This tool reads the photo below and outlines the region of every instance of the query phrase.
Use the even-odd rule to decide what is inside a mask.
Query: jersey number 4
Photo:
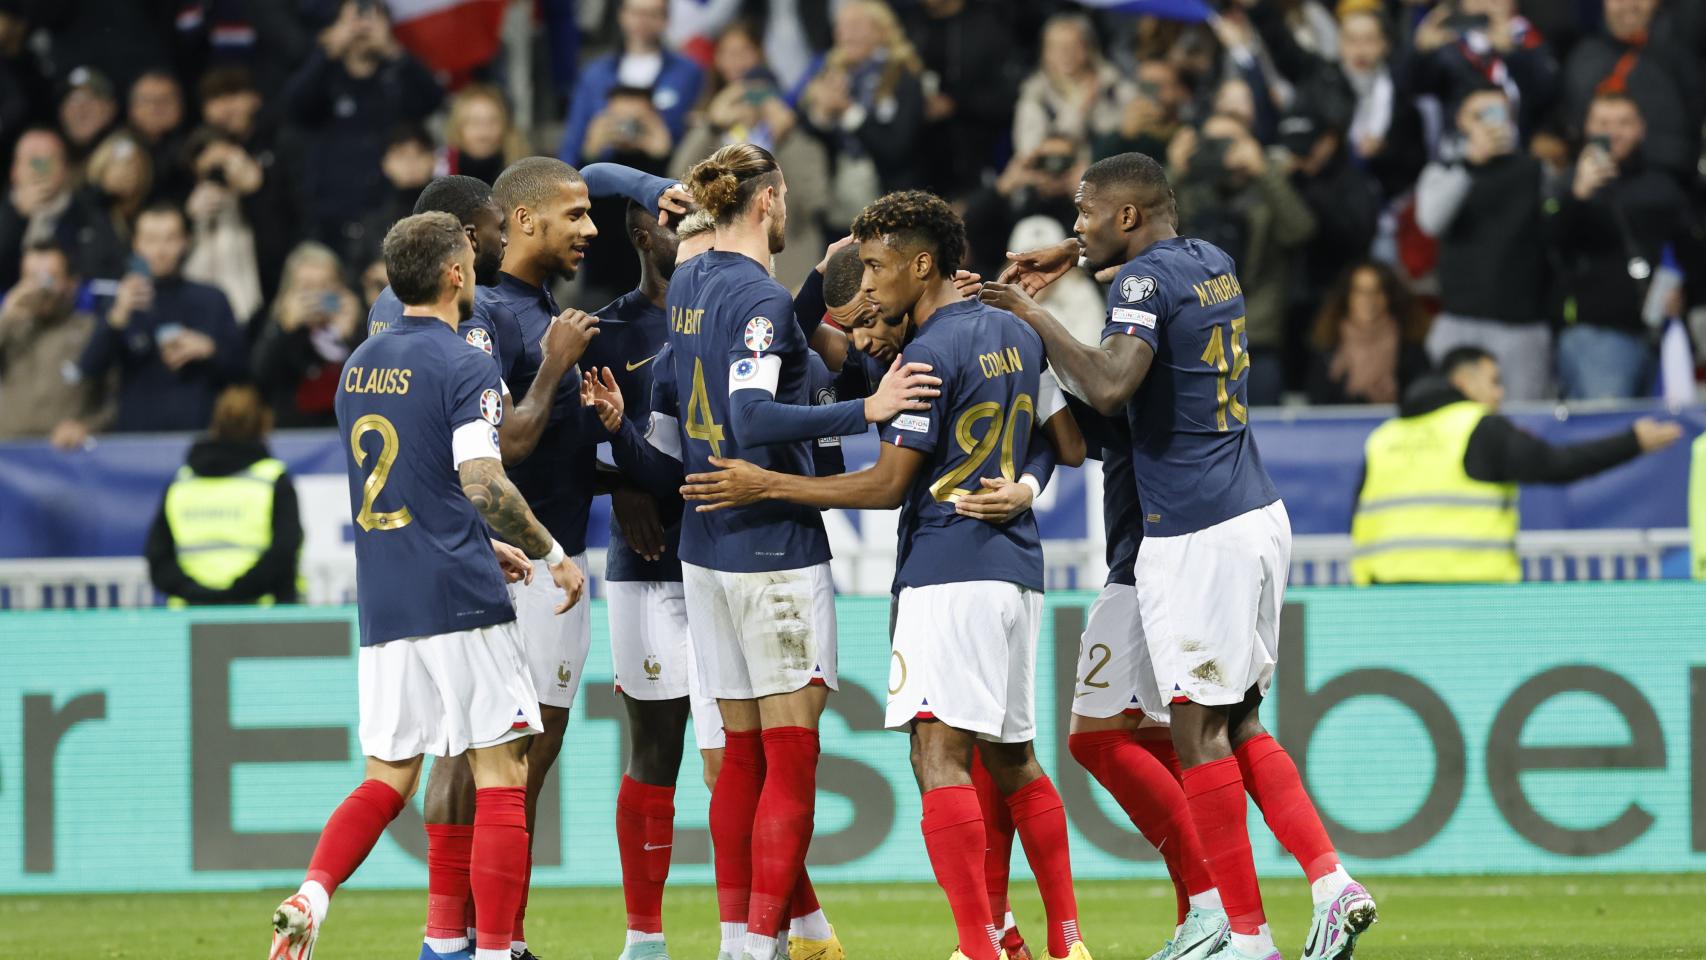
[[[412,515],[406,506],[387,512],[375,512],[373,506],[388,480],[389,474],[400,451],[400,438],[394,425],[384,416],[371,414],[359,418],[352,427],[350,441],[355,464],[360,467],[366,463],[367,454],[362,447],[362,439],[370,432],[377,433],[381,441],[381,446],[373,468],[363,483],[363,494],[361,508],[354,521],[365,531],[400,529],[412,522]]]
[[[704,381],[702,360],[695,356],[690,396],[685,412],[683,428],[687,437],[707,442],[710,446],[712,456],[721,457],[720,444],[724,437],[723,427],[712,419],[712,411]]]
[[[981,402],[966,409],[954,424],[954,439],[967,458],[931,484],[930,492],[937,501],[949,501],[973,494],[974,490],[965,485],[977,477],[999,442],[1001,476],[1010,481],[1016,479],[1014,439],[1021,412],[1025,413],[1027,435],[1034,423],[1035,409],[1033,397],[1020,392],[1013,400],[1010,411],[994,401]],[[980,437],[973,439],[972,430],[984,420],[991,421]]]
[[[1230,322],[1230,334],[1224,340],[1220,323],[1212,325],[1209,340],[1200,358],[1218,373],[1216,395],[1216,428],[1222,432],[1228,429],[1228,413],[1240,423],[1247,423],[1247,408],[1236,397],[1236,381],[1248,371],[1250,362],[1245,345],[1245,316],[1238,316]],[[1230,348],[1230,363],[1227,355]]]

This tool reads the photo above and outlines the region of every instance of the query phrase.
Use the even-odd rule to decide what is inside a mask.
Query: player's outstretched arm
[[[980,295],[982,302],[1010,311],[1034,328],[1042,338],[1049,363],[1068,391],[1082,398],[1102,414],[1113,415],[1132,397],[1147,375],[1154,358],[1154,349],[1137,337],[1111,336],[1095,347],[1081,343],[1017,284],[986,283]]]
[[[705,512],[742,506],[769,498],[822,509],[892,509],[900,506],[909,487],[925,460],[925,452],[884,443],[875,464],[865,470],[829,477],[806,477],[768,471],[741,460],[710,459],[712,465],[722,468],[716,472],[688,475],[680,491],[684,499],[701,503],[694,509]]]
[[[503,463],[511,466],[526,459],[536,447],[549,421],[558,385],[572,365],[578,361],[597,332],[598,318],[571,307],[553,320],[542,340],[543,359],[532,388],[520,403],[506,405],[505,415],[499,433]]]
[[[584,577],[579,568],[533,514],[525,499],[505,473],[501,462],[497,458],[482,457],[463,461],[457,470],[464,493],[494,532],[506,542],[519,547],[529,558],[546,560],[554,580],[566,593],[565,601],[556,610],[563,613],[578,601],[584,586]]]

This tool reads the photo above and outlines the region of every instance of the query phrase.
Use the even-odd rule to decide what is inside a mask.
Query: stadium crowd
[[[45,437],[70,448],[103,431],[202,430],[224,385],[252,381],[285,426],[329,426],[340,366],[366,333],[361,319],[386,282],[378,241],[437,173],[492,178],[519,155],[552,151],[573,165],[608,159],[671,177],[724,143],[765,144],[789,172],[791,216],[777,275],[794,284],[867,203],[886,191],[924,187],[951,200],[969,225],[971,267],[993,277],[1010,249],[1032,249],[1072,230],[1074,189],[1088,163],[1130,149],[1162,158],[1177,186],[1182,229],[1233,253],[1248,303],[1252,403],[1387,403],[1451,348],[1475,344],[1497,356],[1513,399],[1631,397],[1651,390],[1658,330],[1668,317],[1706,317],[1700,135],[1706,104],[1706,4],[1695,0],[1173,0],[1128,4],[1001,0],[519,0],[531,42],[467,65],[467,50],[405,43],[378,0],[152,0],[121,4],[0,0],[0,160],[10,172],[0,220],[0,438]],[[634,286],[638,269],[620,230],[606,230],[590,252],[592,270],[570,301],[592,310]],[[1087,277],[1049,291],[1057,301],[1100,298]]]

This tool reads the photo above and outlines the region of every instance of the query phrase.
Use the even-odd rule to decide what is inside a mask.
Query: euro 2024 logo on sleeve
[[[766,317],[758,316],[750,319],[745,327],[744,336],[744,343],[747,348],[755,352],[762,352],[768,349],[774,341],[774,328],[772,322]]]
[[[1128,276],[1122,280],[1120,287],[1121,298],[1128,303],[1135,303],[1145,301],[1157,291],[1157,281],[1152,277],[1146,276],[1142,277]]]
[[[478,327],[473,327],[465,334],[465,340],[469,345],[480,349],[489,355],[493,354],[493,345],[490,335],[485,329]]]
[[[494,426],[501,424],[503,413],[500,394],[496,390],[488,388],[482,392],[480,399],[480,413],[482,418]]]

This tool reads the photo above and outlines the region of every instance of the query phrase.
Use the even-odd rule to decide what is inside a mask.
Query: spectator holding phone
[[[1646,152],[1650,162],[1685,183],[1694,178],[1701,149],[1700,133],[1706,106],[1706,74],[1702,70],[1699,49],[1691,49],[1681,20],[1690,13],[1688,4],[1671,4],[1672,9],[1661,13],[1659,0],[1604,0],[1604,30],[1582,40],[1571,52],[1564,71],[1563,113],[1572,130],[1583,122],[1597,92],[1627,93],[1637,104],[1647,127]]]
[[[1181,127],[1183,113],[1189,102],[1189,95],[1176,68],[1165,60],[1151,59],[1139,64],[1136,71],[1136,93],[1125,106],[1118,130],[1096,135],[1092,140],[1093,156],[1098,159],[1124,152],[1138,152],[1157,157],[1164,156],[1169,142]]]
[[[97,320],[77,303],[77,281],[66,252],[50,239],[40,239],[28,246],[23,254],[19,280],[0,301],[0,439],[51,436],[56,446],[71,447],[81,443],[86,436],[81,423],[101,424],[111,413],[98,414],[91,384],[65,372],[74,370]],[[71,429],[55,429],[68,410],[76,415]]]
[[[100,382],[114,368],[119,374],[115,431],[199,430],[210,418],[215,398],[224,385],[244,377],[246,365],[242,337],[225,296],[216,288],[184,279],[180,269],[188,249],[188,229],[181,209],[161,204],[144,209],[137,221],[130,269],[122,279],[78,364],[83,379]]]
[[[249,218],[243,200],[260,190],[264,175],[260,165],[224,133],[210,127],[196,131],[186,146],[196,183],[190,194],[185,209],[192,226],[191,248],[183,269],[186,278],[218,287],[225,295],[239,324],[245,327],[264,302],[254,222]]]
[[[972,271],[994,276],[1005,261],[1006,239],[1020,221],[1033,216],[1043,216],[1069,229],[1078,215],[1073,201],[1081,177],[1090,162],[1089,147],[1081,140],[1062,133],[1047,136],[1031,150],[1014,155],[992,187],[981,190],[969,200],[965,216]]]
[[[1426,348],[1436,363],[1454,348],[1474,345],[1492,354],[1500,367],[1511,400],[1538,400],[1551,396],[1551,331],[1544,317],[1545,256],[1541,240],[1543,174],[1540,161],[1517,148],[1517,130],[1505,91],[1488,85],[1466,96],[1456,110],[1457,141],[1441,149],[1448,158],[1428,164],[1416,187],[1416,221],[1421,230],[1439,241],[1438,273],[1442,279],[1441,310],[1429,334]]]
[[[1379,180],[1383,197],[1389,200],[1411,190],[1427,155],[1421,116],[1411,92],[1402,88],[1391,64],[1390,25],[1376,8],[1344,12],[1340,22],[1340,69],[1356,100],[1346,136],[1351,155]]]
[[[667,0],[621,0],[618,22],[622,36],[620,50],[590,62],[582,71],[575,85],[558,157],[571,165],[580,166],[602,157],[586,152],[589,142],[606,149],[619,140],[635,143],[646,140],[654,156],[661,141],[661,154],[667,157],[671,145],[684,131],[688,111],[697,102],[704,75],[699,65],[663,43],[668,21]],[[597,118],[609,115],[610,100],[616,90],[643,90],[663,128],[663,135],[648,130],[647,120],[631,106],[606,122],[609,127],[594,142],[592,128]]]
[[[344,361],[366,335],[365,311],[359,297],[344,283],[341,266],[334,252],[311,240],[298,246],[287,258],[281,288],[253,353],[253,373],[280,427],[328,426],[336,424],[333,403]]]
[[[19,263],[26,247],[37,240],[50,240],[70,256],[72,272],[85,277],[116,276],[123,264],[124,248],[100,206],[89,194],[75,190],[63,140],[52,130],[36,129],[23,132],[14,150],[10,173],[10,189],[0,201],[0,289],[9,289],[19,280]]]
[[[1587,142],[1578,155],[1568,191],[1560,197],[1548,222],[1564,290],[1563,327],[1558,340],[1558,370],[1565,399],[1625,398],[1640,395],[1652,368],[1652,339],[1643,320],[1649,283],[1668,245],[1682,263],[1689,290],[1675,289],[1672,302],[1664,305],[1664,316],[1682,315],[1685,303],[1700,304],[1706,266],[1700,224],[1674,179],[1650,164],[1644,154],[1645,125],[1638,104],[1627,94],[1601,93],[1589,105],[1585,127]]]
[[[1549,45],[1531,23],[1517,13],[1517,0],[1450,0],[1438,4],[1419,23],[1413,38],[1417,55],[1414,84],[1418,93],[1432,93],[1446,103],[1458,102],[1472,91],[1489,84],[1499,87],[1506,95],[1523,140],[1533,133],[1553,103],[1559,85],[1559,68]]]
[[[662,173],[674,146],[672,135],[664,119],[654,105],[652,91],[646,88],[618,87],[611,91],[603,109],[590,123],[580,153],[583,162],[604,161],[615,162],[653,173]]]

